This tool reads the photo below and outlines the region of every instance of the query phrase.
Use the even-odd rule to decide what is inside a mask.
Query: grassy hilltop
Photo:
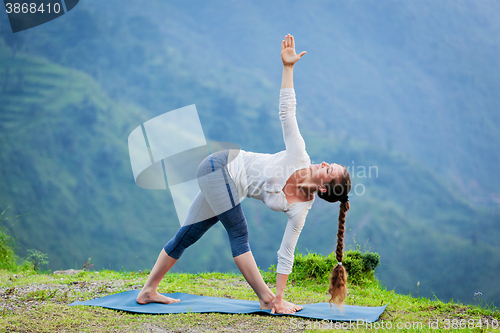
[[[46,256],[40,253],[24,260],[21,266],[13,249],[11,237],[0,230],[0,291],[2,300],[0,304],[0,331],[13,332],[143,332],[171,331],[258,332],[324,331],[341,327],[355,329],[361,332],[382,329],[400,328],[413,331],[428,332],[449,327],[456,331],[489,332],[500,326],[500,314],[497,308],[487,304],[467,305],[452,301],[445,303],[436,298],[430,299],[416,295],[401,295],[380,285],[373,272],[380,262],[378,254],[355,250],[347,251],[344,255],[343,263],[349,273],[347,305],[374,306],[389,305],[376,323],[353,322],[347,323],[300,319],[296,317],[259,315],[199,314],[195,313],[160,315],[139,315],[95,307],[82,306],[68,307],[71,302],[91,299],[134,289],[141,289],[147,278],[149,271],[128,271],[94,270],[90,260],[85,262],[82,269],[72,275],[58,274],[40,271],[46,262]],[[159,286],[159,291],[165,293],[183,292],[199,295],[250,300],[258,300],[241,274],[212,272],[198,274],[168,273]],[[327,301],[328,275],[336,262],[334,254],[323,256],[311,253],[305,256],[297,254],[284,298],[299,304],[307,304]],[[275,267],[260,272],[271,289],[275,288]]]
[[[149,272],[119,272],[107,270],[85,271],[73,276],[35,273],[31,270],[20,272],[1,270],[0,275],[0,289],[2,296],[0,326],[0,331],[31,332],[154,332],[160,331],[191,332],[295,332],[323,332],[343,325],[348,328],[348,323],[340,323],[300,319],[296,317],[277,317],[262,315],[197,314],[143,315],[131,314],[102,308],[85,306],[69,307],[70,303],[77,300],[86,300],[134,289],[141,289]],[[371,324],[358,322],[350,324],[352,329],[362,332],[369,332],[376,328],[405,328],[409,331],[434,332],[428,325],[437,325],[444,330],[449,325],[469,325],[464,329],[453,329],[459,332],[491,332],[493,327],[498,327],[500,315],[497,309],[469,305],[398,294],[381,286],[373,278],[355,282],[351,280],[346,305],[378,306],[390,303],[378,322]],[[242,275],[212,272],[195,274],[173,273],[167,275],[160,285],[160,292],[169,293],[182,292],[200,295],[251,300],[258,300]],[[300,304],[324,302],[328,299],[326,281],[309,278],[298,281],[291,281],[286,291],[286,298]],[[275,287],[272,272],[261,272],[271,288]]]

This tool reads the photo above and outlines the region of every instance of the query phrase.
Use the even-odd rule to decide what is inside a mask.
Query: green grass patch
[[[400,295],[379,285],[373,274],[377,256],[357,251],[348,251],[344,256],[344,263],[351,274],[346,305],[377,306],[389,304],[377,323],[372,324],[356,323],[340,323],[301,319],[294,317],[275,317],[262,315],[197,314],[193,313],[161,315],[143,315],[86,306],[68,307],[71,302],[91,299],[143,287],[150,272],[133,272],[104,270],[98,271],[84,271],[74,275],[44,274],[33,271],[19,272],[0,271],[0,286],[3,302],[0,306],[0,331],[53,332],[127,332],[164,330],[171,331],[282,332],[289,331],[324,332],[328,329],[349,328],[360,332],[404,330],[418,332],[435,332],[434,327],[453,329],[454,332],[489,332],[500,324],[499,310],[491,306],[483,307],[420,297],[416,298],[409,295]],[[195,274],[168,273],[159,285],[159,291],[166,293],[183,292],[199,295],[250,300],[258,300],[254,292],[240,274],[212,272]],[[285,299],[300,304],[307,304],[328,301],[328,273],[336,262],[331,256],[322,256],[311,253],[304,256],[296,255],[295,276],[285,290]],[[261,272],[270,289],[275,290],[275,273],[272,269]]]

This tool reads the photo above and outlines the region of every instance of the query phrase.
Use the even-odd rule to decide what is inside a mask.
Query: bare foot
[[[139,294],[136,299],[139,304],[158,303],[168,304],[180,302],[180,300],[179,299],[175,299],[162,295],[156,291],[150,291],[142,290]]]
[[[264,306],[263,308],[263,302],[261,302],[261,309],[271,309],[271,314],[277,313],[290,314],[296,314],[294,313],[303,309],[303,307],[284,300],[278,301],[280,300],[273,300],[273,301],[268,304],[269,303],[264,303],[265,308]]]
[[[285,308],[289,308],[294,310],[295,311],[299,311],[303,309],[303,307],[292,303],[287,301],[283,300],[283,305]]]

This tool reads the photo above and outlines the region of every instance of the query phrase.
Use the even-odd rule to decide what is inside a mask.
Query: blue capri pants
[[[204,206],[209,205],[213,213],[209,218],[197,222],[182,226],[177,232],[175,236],[165,245],[164,250],[169,256],[175,259],[179,259],[185,249],[196,242],[209,229],[219,221],[221,221],[227,232],[229,239],[233,258],[250,251],[248,239],[248,226],[240,204],[238,194],[234,184],[226,168],[228,159],[229,151],[221,151],[210,155],[202,161],[198,169],[198,183],[201,190],[198,194],[190,208],[187,219],[191,219],[196,215],[199,208]]]

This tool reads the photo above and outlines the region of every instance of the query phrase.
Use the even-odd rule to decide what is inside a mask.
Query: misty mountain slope
[[[166,44],[181,48],[186,57],[185,68],[193,75],[224,86],[228,81],[217,80],[217,70],[238,74],[251,71],[261,79],[279,85],[279,42],[285,33],[291,32],[296,36],[298,49],[309,51],[296,69],[296,87],[302,98],[300,104],[307,113],[305,126],[323,131],[341,132],[403,152],[415,158],[457,184],[465,194],[479,204],[498,204],[499,177],[494,171],[499,162],[500,97],[497,92],[500,86],[500,67],[497,59],[500,52],[500,24],[496,18],[500,12],[499,2],[445,1],[422,1],[418,3],[393,1],[313,2],[274,2],[263,7],[257,2],[221,2],[155,3],[142,10],[143,16],[151,17]],[[130,4],[117,13],[113,2],[108,2],[108,19],[112,21],[117,17],[138,19],[139,4]],[[243,97],[250,87],[255,91],[250,74],[228,89]]]
[[[22,254],[32,247],[48,254],[51,268],[58,269],[71,267],[78,268],[90,257],[96,266],[113,268],[142,269],[151,266],[162,247],[175,232],[179,225],[169,192],[144,190],[135,185],[131,170],[127,144],[128,133],[148,119],[141,108],[112,102],[88,75],[61,67],[42,59],[18,55],[14,59],[5,47],[0,47],[0,57],[3,65],[0,74],[2,107],[1,112],[0,192],[1,210],[11,216],[24,215],[11,224],[5,221],[5,225],[16,237]],[[205,238],[200,245],[215,248],[219,236]],[[207,269],[221,269],[216,262],[203,267]],[[192,261],[205,259],[197,254]],[[220,234],[224,230],[214,230],[212,234]]]
[[[304,133],[310,157],[320,163],[319,157],[348,166],[354,185],[350,195],[351,208],[346,218],[346,248],[360,247],[379,253],[382,259],[377,275],[386,286],[405,293],[414,292],[417,281],[421,284],[420,294],[430,294],[429,289],[441,298],[449,299],[472,300],[474,288],[487,290],[492,300],[498,300],[498,289],[494,282],[499,271],[499,246],[500,232],[497,226],[500,219],[498,213],[490,209],[481,209],[470,203],[438,176],[436,172],[394,151],[390,152],[365,143]],[[299,239],[299,247],[314,252],[327,254],[334,250],[338,207],[318,200],[309,214],[303,233],[307,234],[306,238]],[[474,268],[474,273],[470,273],[470,266],[464,263],[469,261]],[[467,273],[475,275],[470,279],[462,279]]]

